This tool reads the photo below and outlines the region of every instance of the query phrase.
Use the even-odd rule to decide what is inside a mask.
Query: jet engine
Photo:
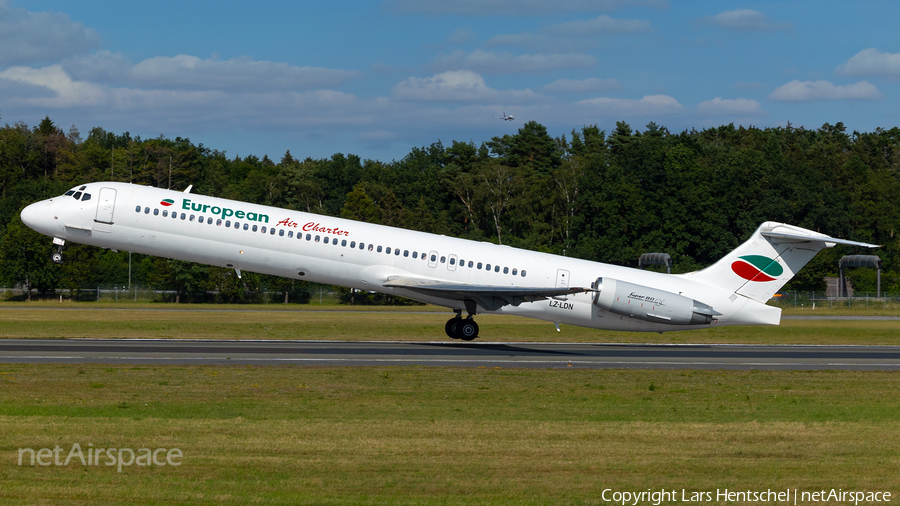
[[[708,325],[714,317],[721,314],[713,310],[711,306],[678,294],[610,278],[597,278],[594,288],[596,292],[593,304],[606,311],[651,322],[678,325]]]

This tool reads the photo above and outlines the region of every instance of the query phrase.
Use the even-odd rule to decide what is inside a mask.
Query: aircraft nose
[[[34,229],[37,212],[37,204],[31,204],[24,208],[21,213],[21,219],[24,224],[30,228]]]

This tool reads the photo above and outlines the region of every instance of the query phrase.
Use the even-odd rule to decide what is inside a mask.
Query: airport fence
[[[243,303],[266,304],[340,304],[340,293],[333,287],[325,285],[314,285],[305,289],[286,292],[282,291],[249,291],[242,293],[223,293],[216,291],[192,292],[180,292],[172,290],[160,290],[134,286],[99,285],[95,287],[83,287],[75,290],[61,289],[44,292],[33,290],[31,294],[31,300],[50,300],[62,302],[145,303]],[[22,301],[27,299],[27,292],[20,287],[0,287],[0,300],[13,301]]]
[[[824,292],[800,291],[784,291],[776,294],[768,303],[781,308],[807,309],[811,310],[822,309],[887,309],[900,310],[900,294],[892,294],[882,293],[880,297],[875,293],[859,292],[849,297],[841,297],[829,296]]]

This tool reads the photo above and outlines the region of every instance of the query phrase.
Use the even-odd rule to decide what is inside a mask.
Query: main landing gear
[[[460,339],[466,341],[470,341],[478,337],[479,329],[471,314],[465,320],[461,316],[461,311],[457,311],[456,317],[449,319],[445,325],[445,331],[450,338],[455,339]]]

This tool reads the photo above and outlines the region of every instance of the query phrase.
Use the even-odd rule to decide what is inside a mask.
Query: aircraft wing
[[[394,288],[401,288],[422,294],[446,299],[463,301],[466,305],[468,311],[474,314],[474,307],[470,308],[469,303],[475,303],[489,311],[493,311],[507,305],[518,306],[524,302],[531,302],[578,293],[595,291],[591,288],[575,287],[565,287],[561,288],[482,285],[449,282],[411,277],[398,277],[390,277],[382,286]]]

